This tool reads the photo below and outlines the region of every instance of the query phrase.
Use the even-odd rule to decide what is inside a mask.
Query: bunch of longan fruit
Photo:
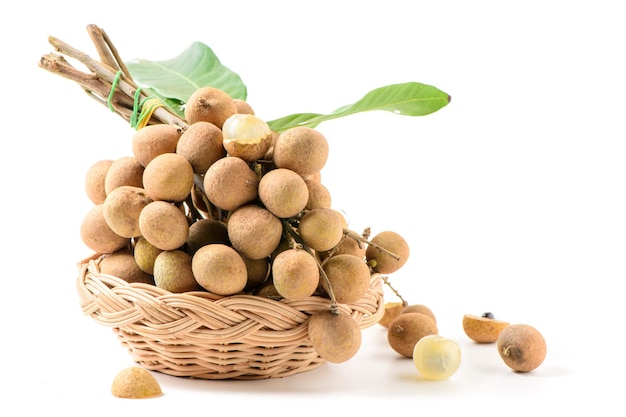
[[[368,228],[360,234],[350,229],[342,213],[332,208],[329,190],[321,183],[321,171],[327,161],[329,148],[326,138],[316,129],[305,126],[294,127],[278,133],[256,115],[248,103],[234,99],[218,88],[202,87],[191,96],[185,106],[186,127],[166,124],[150,124],[135,131],[132,137],[132,154],[115,160],[101,160],[90,166],[85,179],[86,192],[93,205],[82,221],[79,234],[85,245],[102,256],[99,263],[100,272],[116,276],[130,282],[148,283],[171,292],[207,291],[222,297],[243,293],[278,299],[297,300],[312,296],[328,297],[335,303],[355,303],[369,291],[372,273],[390,274],[404,265],[409,255],[408,243],[396,232],[384,231],[370,238]],[[309,327],[310,338],[317,347],[336,339],[332,332],[356,333],[354,320],[337,309],[311,316]],[[360,343],[359,333],[353,336],[344,350],[318,348],[325,360],[340,362],[352,356]]]

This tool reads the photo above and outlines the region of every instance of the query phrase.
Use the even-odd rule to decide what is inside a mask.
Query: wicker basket
[[[79,263],[80,270],[77,287],[83,312],[101,324],[112,328],[124,347],[128,348],[134,360],[144,368],[175,376],[205,379],[263,379],[289,376],[316,368],[324,362],[308,340],[307,331],[308,319],[313,312],[330,307],[330,299],[315,296],[296,301],[275,300],[249,295],[219,296],[206,292],[171,293],[149,284],[129,283],[119,278],[98,272],[101,256],[94,256]],[[384,314],[382,277],[374,272],[371,277],[370,289],[358,303],[338,307],[352,316],[362,330],[376,323]]]

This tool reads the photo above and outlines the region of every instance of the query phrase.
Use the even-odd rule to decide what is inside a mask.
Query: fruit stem
[[[383,281],[393,292],[401,301],[403,306],[407,306],[409,304],[391,284],[389,281],[387,276],[382,276],[382,279]]]
[[[48,36],[48,41],[55,48],[55,52],[41,57],[39,67],[78,83],[93,99],[108,107],[129,123],[133,114],[135,100],[134,96],[138,89],[112,43],[103,30],[94,25],[89,25],[87,29],[96,48],[105,63],[99,62],[93,59],[85,53],[52,36]],[[182,129],[186,129],[187,123],[165,107],[158,107],[151,116],[159,123],[176,125]],[[82,72],[73,67],[62,55],[78,60],[92,72]],[[122,73],[117,82],[117,87],[113,91],[113,85],[119,71]],[[146,98],[146,94],[141,94],[140,100]],[[108,98],[112,92],[112,99]]]
[[[330,299],[330,309],[331,313],[335,314],[339,314],[337,303],[330,281],[318,259],[315,255],[311,248],[306,245],[290,223],[285,219],[280,219],[283,225],[283,229],[289,233],[290,237],[294,239],[305,250],[314,258],[318,266],[319,271],[322,278],[325,282],[327,287],[327,291]]]
[[[400,260],[400,257],[392,252],[368,240],[366,237],[358,235],[358,234],[348,229],[344,229],[344,233],[354,239],[360,242],[366,243],[368,245],[376,248],[382,252],[387,254],[396,260]]]

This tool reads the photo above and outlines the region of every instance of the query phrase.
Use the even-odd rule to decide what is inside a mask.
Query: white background
[[[0,18],[2,46],[2,224],[1,368],[0,415],[30,415],[40,408],[69,415],[166,415],[213,414],[218,408],[232,415],[296,415],[308,412],[331,415],[341,410],[353,414],[434,412],[507,416],[579,411],[595,415],[622,407],[624,291],[626,142],[625,111],[624,15],[619,1],[471,1],[251,2],[60,2],[15,2]],[[452,96],[451,104],[435,114],[416,118],[383,113],[362,114],[321,124],[318,129],[329,139],[330,156],[321,179],[333,195],[333,206],[347,211],[354,229],[394,230],[406,237],[412,249],[408,263],[390,279],[409,302],[426,304],[437,314],[440,333],[460,342],[464,359],[458,372],[446,382],[421,381],[410,360],[401,359],[387,346],[385,331],[380,325],[365,330],[362,350],[346,364],[325,364],[314,371],[282,379],[257,381],[192,381],[155,373],[165,395],[150,400],[120,400],[109,394],[114,374],[133,363],[110,331],[81,314],[75,289],[76,263],[91,253],[80,243],[78,227],[90,205],[83,191],[84,173],[95,160],[129,155],[133,130],[123,120],[86,96],[76,84],[37,67],[40,56],[53,51],[46,38],[51,34],[96,57],[85,27],[93,22],[105,29],[126,61],[135,58],[159,60],[175,57],[195,40],[209,45],[225,65],[237,72],[248,86],[248,98],[258,115],[268,120],[296,112],[327,112],[353,102],[375,87],[412,80],[437,86]],[[549,352],[542,366],[530,374],[515,374],[503,365],[493,345],[473,345],[460,326],[463,314],[491,311],[500,319],[533,325],[545,335]]]

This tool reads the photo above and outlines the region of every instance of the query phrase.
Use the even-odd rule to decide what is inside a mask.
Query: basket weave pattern
[[[81,262],[77,285],[82,311],[101,324],[112,328],[124,347],[128,348],[134,360],[143,367],[170,375],[203,379],[259,379],[283,377],[314,369],[324,362],[309,342],[307,332],[308,319],[313,312],[330,308],[330,299],[315,296],[296,301],[278,300],[249,295],[218,296],[207,292],[172,293],[149,284],[129,283],[122,279],[98,272],[99,257],[95,256]],[[370,288],[364,297],[355,304],[339,304],[338,308],[351,315],[362,330],[376,323],[384,314],[382,277],[374,272],[371,277]]]

